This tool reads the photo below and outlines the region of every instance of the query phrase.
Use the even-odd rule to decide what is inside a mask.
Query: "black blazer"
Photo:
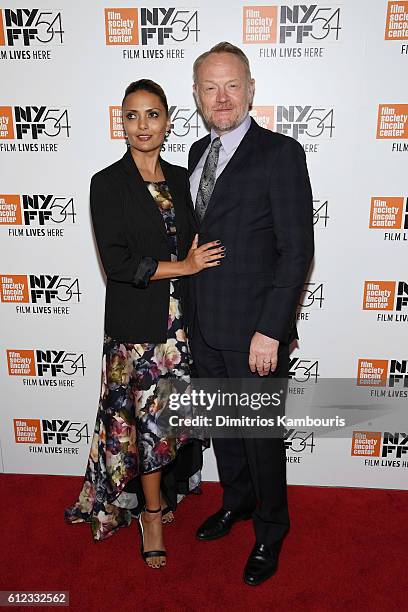
[[[313,203],[304,150],[298,142],[291,138],[262,128],[252,119],[250,127],[233,156],[217,180],[199,231],[201,243],[219,239],[226,248],[226,257],[220,266],[204,270],[190,279],[190,287],[193,309],[197,314],[202,334],[207,342],[216,349],[248,351],[252,334],[257,331],[286,343],[297,336],[295,321],[296,308],[314,251],[313,228]],[[208,135],[191,146],[189,157],[189,173],[192,173],[210,141]]]
[[[152,257],[157,260],[167,261],[171,260],[165,226],[160,212],[133,160],[129,149],[121,159],[93,176],[91,182],[90,197],[92,221],[101,261],[107,278],[105,310],[105,333],[114,339],[132,343],[160,343],[166,341],[168,318],[170,281],[166,279],[151,281],[146,288],[136,288],[134,281],[138,267],[143,257]],[[178,259],[183,259],[190,248],[193,236],[192,219],[194,215],[192,208],[187,172],[184,168],[173,165],[160,158],[160,163],[171,194],[175,210],[178,242]]]

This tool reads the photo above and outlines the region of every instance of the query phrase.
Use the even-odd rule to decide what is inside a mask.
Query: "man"
[[[192,145],[189,156],[190,188],[199,224],[200,243],[218,239],[226,248],[226,256],[219,267],[206,270],[191,280],[190,339],[198,375],[207,378],[241,378],[259,376],[288,378],[289,344],[296,336],[295,311],[313,254],[313,214],[312,197],[303,148],[295,140],[259,127],[248,114],[254,96],[254,85],[247,56],[238,48],[224,41],[196,59],[194,66],[194,93],[198,107],[211,133]],[[260,439],[214,439],[213,443],[223,492],[223,507],[205,521],[197,531],[199,540],[212,540],[226,535],[234,523],[244,518],[253,517],[256,541],[244,570],[244,581],[250,585],[260,584],[276,571],[281,543],[289,527],[286,491],[286,460],[283,438]]]

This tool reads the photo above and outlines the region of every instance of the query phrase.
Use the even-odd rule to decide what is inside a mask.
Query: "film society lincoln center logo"
[[[353,431],[351,449],[351,455],[355,457],[378,458],[380,459],[365,459],[365,466],[376,467],[408,467],[408,436],[406,432],[389,432],[367,431]]]
[[[162,47],[166,45],[178,45],[182,43],[198,43],[199,26],[197,9],[177,7],[154,7],[144,8],[137,8],[105,8],[105,39],[106,45],[133,46],[155,46]],[[164,54],[137,54],[136,57],[164,57]],[[167,57],[174,57],[171,52]]]
[[[408,314],[405,312],[408,306],[408,283],[404,281],[377,280],[375,281],[370,280],[364,282],[363,305],[363,310],[370,311],[377,311],[377,321],[385,321],[408,322]]]
[[[69,352],[65,350],[35,349],[22,350],[20,349],[9,349],[6,351],[7,355],[8,375],[15,377],[21,377],[24,385],[32,386],[48,386],[52,387],[61,386],[70,387],[74,386],[74,382],[73,378],[84,377],[86,367],[83,353]]]
[[[88,429],[88,424],[83,422],[76,422],[66,419],[13,418],[14,439],[16,444],[31,445],[28,447],[29,452],[44,453],[44,454],[53,453],[79,454],[78,443],[88,444],[90,437]]]
[[[399,0],[397,1],[389,1],[388,4],[386,17],[385,36],[385,40],[390,41],[395,41],[408,40],[408,0]],[[403,44],[401,52],[408,53],[408,46]]]
[[[284,5],[254,6],[243,6],[243,44],[274,45],[280,45],[280,48],[260,49],[260,57],[323,57],[323,47],[312,47],[312,45],[320,45],[326,42],[338,42],[341,29],[341,8],[337,5],[297,4]]]
[[[404,359],[377,359],[365,358],[358,361],[357,385],[371,387],[408,387],[408,367],[407,369],[408,360]]]
[[[378,109],[376,140],[401,140],[408,139],[408,104],[379,104]],[[394,142],[392,145],[392,151],[395,152],[408,151],[408,143]]]
[[[370,207],[369,228],[383,230],[383,239],[388,241],[401,242],[408,242],[408,232],[400,231],[408,229],[408,197],[372,197]]]

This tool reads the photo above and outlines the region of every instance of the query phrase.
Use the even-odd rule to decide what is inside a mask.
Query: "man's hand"
[[[252,372],[257,373],[261,376],[265,376],[276,370],[278,358],[277,355],[278,353],[279,341],[264,335],[259,332],[255,332],[251,341],[249,359],[249,366]]]

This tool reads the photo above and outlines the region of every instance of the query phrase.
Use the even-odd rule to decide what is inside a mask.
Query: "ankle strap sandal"
[[[144,550],[144,532],[142,520],[142,512],[138,519],[138,523],[140,528],[142,539],[141,550],[141,554],[144,560],[153,557],[157,557],[161,556],[166,557],[167,555],[166,551],[162,550],[147,551],[146,553]],[[161,512],[161,508],[154,510],[149,509],[145,507],[143,511],[153,514],[159,513]]]

